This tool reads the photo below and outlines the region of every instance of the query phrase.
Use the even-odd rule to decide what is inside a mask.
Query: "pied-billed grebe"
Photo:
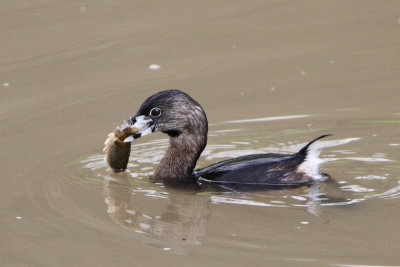
[[[199,170],[194,170],[197,160],[207,144],[208,123],[206,115],[201,105],[187,94],[178,90],[165,90],[150,96],[141,106],[135,116],[116,130],[115,134],[111,135],[106,143],[106,152],[109,165],[116,171],[121,171],[125,169],[129,155],[130,141],[153,132],[159,131],[169,135],[169,146],[154,174],[155,178],[169,184],[173,183],[177,184],[191,182],[209,182],[221,184],[236,184],[287,187],[307,185],[323,178],[317,166],[312,167],[313,171],[309,171],[307,166],[309,148],[311,144],[327,135],[320,136],[309,143],[298,152],[294,154],[259,154],[249,155],[227,160],[214,164]]]

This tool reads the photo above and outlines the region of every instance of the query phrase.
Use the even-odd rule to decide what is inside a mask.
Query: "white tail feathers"
[[[330,161],[330,159],[323,159],[319,158],[322,148],[341,145],[360,139],[361,138],[348,138],[339,140],[335,140],[315,142],[316,140],[322,138],[320,137],[310,142],[307,146],[306,154],[304,161],[298,166],[297,170],[304,173],[310,177],[311,177],[316,181],[324,181],[327,177],[321,173],[320,165],[326,161]]]

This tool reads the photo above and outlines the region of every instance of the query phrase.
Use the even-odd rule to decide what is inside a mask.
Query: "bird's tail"
[[[316,148],[312,149],[309,147],[315,142],[323,138],[332,135],[330,134],[326,134],[328,135],[323,135],[313,140],[304,146],[298,153],[298,154],[303,156],[304,157],[302,163],[298,166],[297,170],[305,173],[310,177],[317,181],[326,179],[326,176],[321,173],[320,170],[320,165],[323,161],[318,157],[320,153],[320,149]]]

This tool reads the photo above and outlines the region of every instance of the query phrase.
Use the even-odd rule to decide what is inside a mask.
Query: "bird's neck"
[[[169,146],[157,169],[155,173],[155,178],[162,180],[165,182],[176,183],[187,182],[193,178],[193,171],[197,161],[207,142],[207,130],[206,132],[194,134],[182,133],[176,136],[170,136]]]

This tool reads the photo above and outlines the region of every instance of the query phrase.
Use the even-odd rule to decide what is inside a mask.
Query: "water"
[[[399,6],[396,1],[354,3],[346,1],[274,2],[242,3],[205,2],[134,3],[119,1],[98,1],[91,3],[13,1],[0,6],[0,85],[0,163],[1,263],[5,266],[98,266],[155,265],[182,266],[283,265],[287,266],[400,265],[398,257],[400,178],[400,99]],[[102,151],[104,139],[122,120],[134,115],[143,100],[154,92],[171,88],[185,90],[204,107],[210,123],[209,142],[198,163],[202,167],[224,159],[251,153],[293,153],[315,137],[329,133],[334,135],[320,141],[322,168],[333,178],[309,188],[272,191],[237,190],[233,188],[207,187],[200,191],[185,191],[168,188],[149,180],[167,145],[167,137],[158,133],[135,140],[127,173],[115,174],[107,170]]]

